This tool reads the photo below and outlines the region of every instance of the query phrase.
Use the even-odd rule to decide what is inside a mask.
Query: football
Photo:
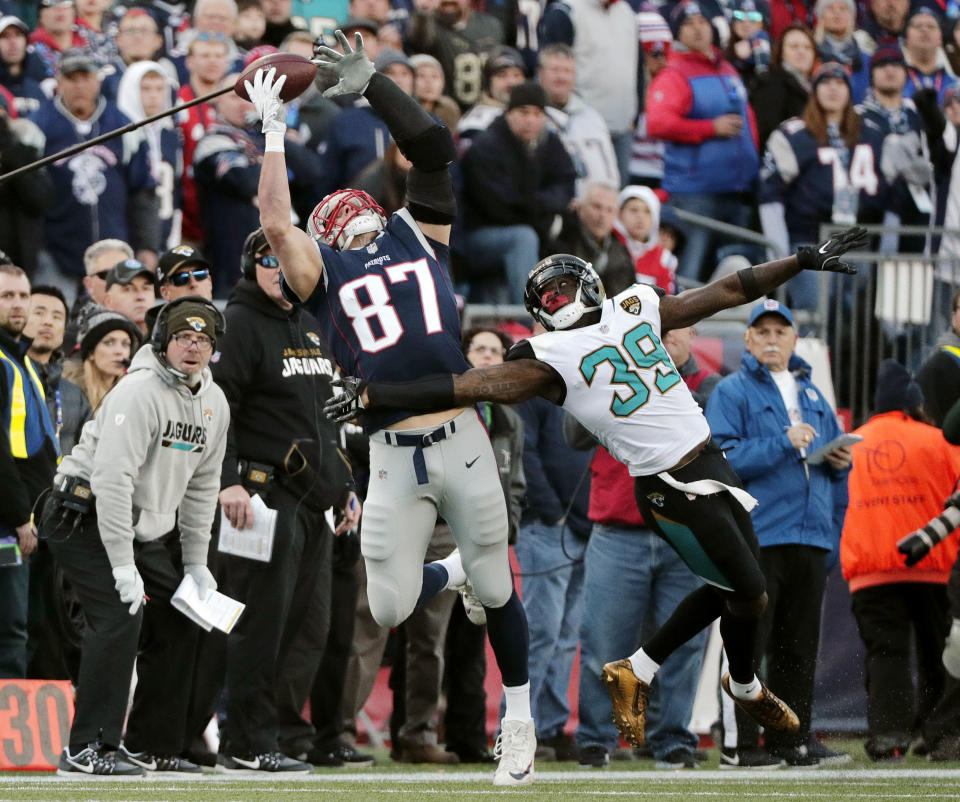
[[[252,62],[243,72],[234,87],[234,91],[244,99],[249,100],[245,85],[245,81],[252,83],[258,69],[276,67],[278,80],[281,75],[286,75],[286,80],[281,90],[280,97],[284,102],[290,101],[298,96],[310,86],[317,72],[317,66],[308,59],[302,56],[290,53],[280,52],[264,56]]]

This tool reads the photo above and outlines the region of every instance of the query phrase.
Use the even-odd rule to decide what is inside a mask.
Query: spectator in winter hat
[[[947,89],[956,84],[957,80],[949,71],[946,59],[942,51],[942,32],[940,24],[940,16],[928,6],[922,5],[911,14],[907,21],[904,34],[904,54],[906,63],[909,67],[907,84],[904,91],[905,97],[912,97],[917,92],[923,89],[934,89],[937,94],[937,101],[941,102]]]
[[[134,352],[138,349],[142,339],[139,328],[128,318],[121,314],[102,307],[92,307],[81,325],[79,336],[80,352],[65,363],[63,377],[79,386],[86,396],[91,408],[96,412],[103,398],[125,373]]]

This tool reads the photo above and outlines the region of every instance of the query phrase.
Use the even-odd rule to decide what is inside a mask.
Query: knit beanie
[[[209,304],[191,300],[186,300],[178,303],[170,312],[166,321],[166,331],[167,341],[163,345],[165,349],[169,343],[169,339],[174,335],[183,331],[192,331],[207,335],[213,342],[214,347],[216,347],[218,318]]]
[[[684,2],[681,0],[673,8],[670,12],[668,20],[669,26],[674,40],[678,39],[680,30],[686,20],[690,17],[697,15],[707,17],[696,0],[687,0]]]
[[[547,99],[544,89],[537,83],[533,81],[527,81],[513,87],[510,91],[509,101],[507,107],[507,111],[523,106],[536,106],[543,110],[547,104]]]
[[[812,80],[812,87],[814,91],[820,82],[829,78],[838,78],[844,80],[849,88],[851,84],[850,74],[844,65],[836,61],[827,61],[820,65],[814,73]]]
[[[842,2],[847,5],[855,21],[856,19],[856,6],[853,0],[818,0],[815,6],[815,16],[819,19],[824,13],[827,7],[836,2]]]
[[[911,410],[921,406],[924,400],[922,389],[903,365],[892,359],[886,359],[880,363],[878,370],[877,387],[874,400],[874,408],[876,413],[904,410]]]
[[[125,331],[131,336],[131,355],[138,349],[142,339],[142,334],[134,322],[125,316],[117,312],[109,310],[101,306],[95,306],[82,320],[79,331],[80,351],[81,360],[85,360],[91,355],[98,344],[106,335],[115,330]]]

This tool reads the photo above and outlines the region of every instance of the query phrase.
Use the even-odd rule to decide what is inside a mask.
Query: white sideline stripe
[[[788,781],[809,784],[819,783],[825,780],[858,782],[876,781],[879,786],[889,779],[937,780],[952,780],[960,782],[960,769],[935,769],[879,768],[875,769],[786,769],[763,771],[745,769],[717,770],[637,771],[578,770],[572,771],[541,771],[535,774],[535,785],[557,784],[565,782],[628,783],[642,783],[646,785],[685,783],[726,783],[729,779],[768,782]],[[360,785],[390,782],[402,784],[492,782],[493,772],[424,772],[382,773],[351,769],[349,774],[316,773],[287,775],[265,772],[238,776],[210,773],[178,777],[177,781],[193,786],[203,783],[215,786],[254,782],[324,783],[334,785]],[[61,785],[74,788],[79,784],[99,784],[140,782],[159,790],[164,784],[171,789],[180,788],[180,784],[170,784],[170,777],[94,778],[86,775],[72,779],[51,773],[34,776],[0,776],[0,790],[10,787],[29,788],[39,785]]]

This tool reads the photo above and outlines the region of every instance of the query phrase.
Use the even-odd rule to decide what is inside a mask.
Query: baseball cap
[[[547,104],[547,100],[545,92],[541,85],[534,81],[526,81],[511,88],[507,107],[507,111],[523,106],[535,106],[544,111]]]
[[[774,299],[764,299],[751,310],[748,326],[753,327],[759,318],[767,314],[777,314],[787,321],[789,325],[794,326],[794,321],[792,313],[789,308]]]
[[[25,22],[18,17],[13,15],[4,15],[0,17],[0,33],[1,33],[11,26],[17,27],[23,32],[25,36],[29,33],[29,29]]]
[[[411,73],[415,72],[414,68],[407,56],[400,51],[393,48],[385,48],[379,52],[374,63],[375,69],[379,72],[383,72],[393,65],[400,64],[410,70]]]
[[[525,72],[525,67],[522,56],[516,49],[504,45],[496,48],[491,53],[484,64],[484,73],[489,76],[507,68],[514,67],[519,69]]]
[[[66,75],[72,74],[79,71],[98,72],[99,66],[92,52],[83,48],[71,48],[63,52],[61,56],[58,69],[59,73]]]
[[[118,263],[110,270],[105,278],[106,288],[108,291],[113,284],[126,285],[131,283],[135,277],[143,275],[149,277],[155,286],[157,282],[156,274],[137,259],[127,259]]]
[[[162,284],[169,279],[172,274],[183,267],[193,265],[210,268],[210,264],[199,250],[189,245],[180,245],[165,252],[159,260],[157,271],[157,284]]]
[[[45,8],[49,8],[64,5],[74,5],[73,0],[37,0],[37,6],[38,10]]]
[[[366,31],[376,36],[379,32],[379,24],[375,21],[368,18],[352,17],[346,20],[340,28],[344,32],[351,30],[357,30]]]

